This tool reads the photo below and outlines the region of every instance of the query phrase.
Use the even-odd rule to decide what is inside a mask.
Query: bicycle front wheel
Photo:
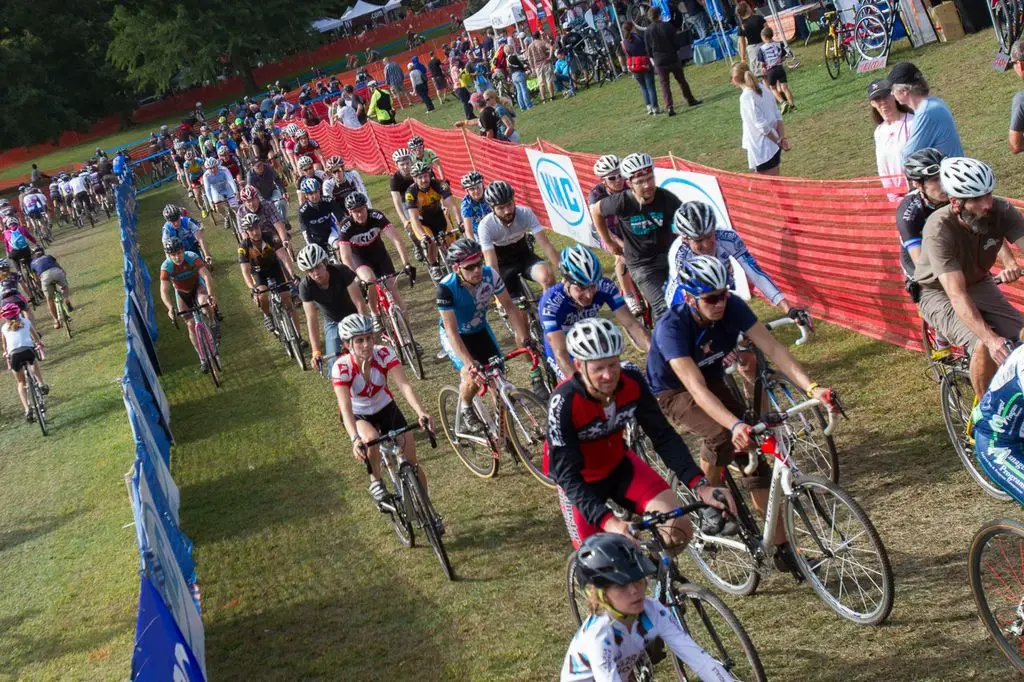
[[[865,60],[872,60],[887,54],[889,47],[889,33],[885,22],[876,14],[866,14],[857,21],[854,30],[854,44],[857,50]]]
[[[538,481],[551,488],[555,487],[555,481],[543,471],[543,448],[547,435],[547,405],[532,392],[516,389],[507,394],[512,405],[505,411],[505,428],[517,455],[529,471]]]
[[[840,470],[838,456],[833,438],[825,433],[828,417],[824,409],[817,407],[812,410],[802,412],[786,421],[785,428],[791,444],[790,457],[802,472],[810,474],[818,474],[838,484]],[[775,372],[768,378],[765,388],[771,411],[782,412],[805,401],[805,393],[783,374]]]
[[[821,599],[841,617],[857,624],[879,625],[886,620],[892,608],[894,597],[894,582],[890,562],[884,545],[868,516],[854,499],[839,486],[819,476],[799,475],[793,480],[793,494],[785,500],[784,517],[786,533],[800,571]]]
[[[221,371],[219,363],[215,358],[216,354],[215,345],[211,332],[205,323],[195,324],[195,332],[200,344],[201,355],[208,368],[208,373],[215,387],[218,388],[221,386]]]
[[[975,397],[969,373],[958,366],[946,372],[942,377],[940,389],[942,411],[948,434],[956,452],[966,470],[985,493],[994,498],[1003,501],[1009,500],[1010,496],[991,480],[977,463],[975,455],[975,442],[973,436],[968,434]]]
[[[411,506],[427,539],[440,563],[445,576],[450,580],[455,580],[455,575],[441,537],[441,528],[426,491],[423,487],[413,466],[408,464],[403,466],[401,474],[404,489],[409,495]]]
[[[422,360],[422,353],[417,349],[413,334],[402,311],[393,305],[391,311],[391,323],[394,329],[395,339],[404,364],[411,369],[417,379],[423,380],[425,376]]]
[[[460,459],[472,473],[483,478],[492,478],[498,473],[498,460],[494,451],[477,440],[473,437],[458,435],[456,431],[456,423],[459,400],[458,390],[450,386],[444,386],[439,393],[438,404],[440,419],[447,438]]]
[[[969,581],[978,610],[978,614],[989,633],[1016,671],[1024,672],[1024,636],[1024,545],[1024,524],[1013,520],[994,520],[986,523],[978,530],[972,541],[968,559]]]
[[[826,38],[824,46],[826,67],[830,78],[834,80],[839,78],[843,61],[839,48],[838,42],[835,36],[830,36]]]

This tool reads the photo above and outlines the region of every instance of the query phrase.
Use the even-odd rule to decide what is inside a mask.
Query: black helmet
[[[467,173],[461,179],[461,187],[465,189],[483,184],[484,180],[484,176],[479,172],[474,170]]]
[[[344,203],[346,210],[351,210],[367,206],[368,202],[367,198],[362,192],[353,192],[346,197]]]
[[[904,170],[909,181],[921,181],[931,177],[938,177],[940,170],[940,165],[946,155],[938,149],[929,147],[914,152],[908,155],[904,163]]]
[[[498,180],[490,183],[485,190],[484,197],[487,204],[493,207],[494,206],[506,204],[514,200],[514,190],[510,184],[502,180]]]
[[[170,222],[179,219],[181,216],[181,208],[174,204],[167,204],[163,210],[163,215],[164,219]]]
[[[450,245],[446,254],[446,260],[450,266],[454,267],[463,261],[483,253],[480,245],[476,240],[463,237],[457,240]]]
[[[411,149],[420,147],[424,147],[425,142],[424,138],[420,136],[414,136],[408,140],[407,146]]]
[[[598,533],[587,538],[582,544],[576,554],[578,580],[582,586],[592,584],[599,588],[615,585],[625,585],[642,579],[656,571],[656,567],[649,557],[643,554],[638,546],[628,538],[618,533]]]
[[[166,254],[174,253],[182,250],[183,246],[181,240],[175,237],[170,237],[163,240],[163,247]]]

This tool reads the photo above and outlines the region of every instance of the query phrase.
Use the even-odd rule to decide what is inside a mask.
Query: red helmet
[[[249,201],[253,199],[259,198],[259,193],[257,188],[253,185],[246,185],[240,192],[240,197],[242,201]]]

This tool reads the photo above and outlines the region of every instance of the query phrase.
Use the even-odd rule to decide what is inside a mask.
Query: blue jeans
[[[571,77],[555,73],[554,78],[556,92],[561,92],[566,88],[571,94],[575,94],[575,89]]]
[[[525,72],[521,71],[512,72],[511,78],[515,88],[518,106],[524,111],[532,107],[532,103],[529,96],[529,91],[527,85],[527,80]]]
[[[338,334],[338,321],[331,321],[325,315],[323,321],[325,340],[325,358],[332,358],[340,352],[341,346],[340,338]]]
[[[649,69],[641,73],[633,73],[632,75],[640,87],[645,105],[656,108],[658,107],[658,103],[655,85],[655,79],[653,69]]]

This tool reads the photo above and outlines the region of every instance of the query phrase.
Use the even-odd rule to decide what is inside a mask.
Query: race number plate
[[[997,71],[1004,72],[1008,69],[1010,64],[1008,54],[999,51],[992,60],[992,68]]]
[[[862,59],[857,66],[857,72],[862,74],[881,69],[886,67],[888,56],[887,54],[870,60]]]

